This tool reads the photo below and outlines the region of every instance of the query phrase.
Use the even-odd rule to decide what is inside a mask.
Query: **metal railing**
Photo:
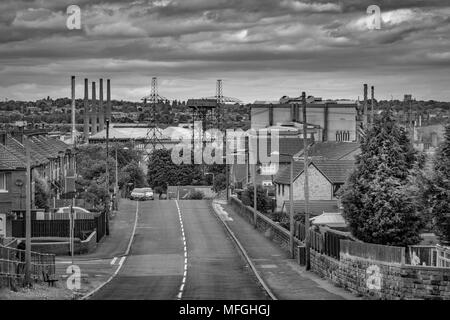
[[[25,250],[21,250],[0,245],[0,277],[4,277],[23,280],[25,276]],[[44,274],[51,276],[54,276],[56,272],[55,263],[55,254],[44,254],[35,252],[31,252],[31,278],[34,280],[44,280]]]

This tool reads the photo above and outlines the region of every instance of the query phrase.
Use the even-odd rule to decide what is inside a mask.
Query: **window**
[[[6,173],[0,173],[0,192],[5,192],[9,191],[7,189],[7,184]]]
[[[283,183],[282,188],[282,196],[286,195],[285,194],[285,186]]]
[[[336,183],[338,184],[333,184],[333,197],[337,197],[337,194],[343,185],[343,183]]]

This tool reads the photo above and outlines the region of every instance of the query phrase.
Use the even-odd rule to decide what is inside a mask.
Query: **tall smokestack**
[[[110,122],[110,124],[112,119],[111,116],[112,111],[111,104],[111,90],[110,79],[107,79],[107,100],[106,113],[106,117]]]
[[[85,84],[84,97],[84,133],[85,141],[88,142],[89,134],[89,128],[90,114],[88,104],[88,80],[86,77],[84,80]]]
[[[374,86],[371,86],[371,123],[373,126],[374,120],[374,98],[375,100],[374,95]]]
[[[364,84],[364,104],[363,117],[363,121],[364,129],[367,128],[367,122],[368,104],[368,85],[366,84]]]
[[[100,79],[99,82],[99,106],[98,111],[99,127],[99,131],[103,131],[105,127],[105,112],[103,104],[103,79]]]
[[[72,76],[71,79],[71,95],[72,103],[71,107],[72,123],[72,142],[75,148],[76,146],[76,126],[75,121],[76,123],[75,108],[75,76]]]
[[[96,134],[98,132],[97,127],[97,114],[98,112],[96,104],[96,83],[94,82],[92,82],[92,104],[91,123],[91,131],[92,135]]]

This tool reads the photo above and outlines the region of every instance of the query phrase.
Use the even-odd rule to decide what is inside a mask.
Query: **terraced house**
[[[47,137],[45,134],[37,134],[27,133],[29,141],[30,151],[30,162],[32,174],[31,191],[32,209],[36,209],[35,196],[36,182],[42,183],[46,185],[50,192],[50,198],[58,198],[65,193],[67,177],[73,177],[75,172],[76,164],[74,152],[70,146],[56,139]],[[0,132],[0,216],[5,226],[0,237],[9,237],[11,232],[10,224],[12,218],[23,213],[25,209],[26,187],[26,150],[24,144],[24,139],[22,134],[9,134],[4,132]]]

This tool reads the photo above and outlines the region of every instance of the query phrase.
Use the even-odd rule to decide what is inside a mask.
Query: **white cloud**
[[[36,29],[62,29],[66,28],[66,16],[59,12],[53,12],[47,9],[36,9],[31,8],[17,12],[16,16],[12,24],[14,27]]]
[[[317,13],[324,12],[340,12],[342,9],[340,5],[332,3],[308,3],[300,1],[292,0],[284,0],[280,3],[282,7],[288,8],[297,12]]]

